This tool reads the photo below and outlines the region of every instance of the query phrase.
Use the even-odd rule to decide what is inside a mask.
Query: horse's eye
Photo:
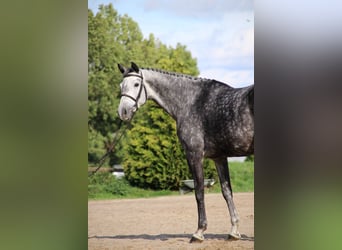
[[[135,83],[134,86],[134,87],[138,87],[139,85],[139,83]]]

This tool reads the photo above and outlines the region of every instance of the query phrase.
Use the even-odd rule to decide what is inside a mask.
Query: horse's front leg
[[[203,152],[187,152],[187,160],[191,171],[193,176],[194,181],[195,195],[197,204],[198,212],[198,226],[197,230],[192,237],[191,242],[197,241],[202,242],[204,238],[203,232],[207,229],[207,221],[205,208],[204,197],[204,184],[203,161]]]

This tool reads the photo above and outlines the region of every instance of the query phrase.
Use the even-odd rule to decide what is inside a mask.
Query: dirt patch
[[[206,194],[205,200],[208,223],[208,228],[205,234],[205,241],[202,243],[189,243],[191,236],[197,228],[197,209],[194,194],[144,199],[131,199],[99,201],[88,201],[88,249],[199,249],[254,249],[254,193],[234,193],[234,201],[240,217],[240,232],[243,236],[243,240],[233,241],[226,241],[227,235],[230,229],[230,218],[226,204],[221,194]]]

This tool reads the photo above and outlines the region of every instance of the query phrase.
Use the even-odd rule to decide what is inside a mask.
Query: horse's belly
[[[222,136],[215,139],[206,140],[205,147],[205,156],[211,158],[215,158],[223,156],[231,157],[244,156],[250,155],[254,153],[254,136],[253,131],[249,133],[245,133],[240,136],[236,134],[233,136]]]

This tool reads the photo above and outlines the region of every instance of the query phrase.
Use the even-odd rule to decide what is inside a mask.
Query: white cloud
[[[197,59],[198,67],[203,77],[216,79],[231,84],[232,86],[245,85],[251,85],[254,81],[254,20],[253,1],[247,0],[175,0],[171,1],[167,0],[141,0],[133,1],[111,0],[114,1],[114,7],[117,8],[120,14],[126,13],[136,21],[137,21],[145,37],[152,33],[163,43],[175,47],[178,42],[185,46],[191,51],[193,57]]]
[[[221,65],[223,64],[230,67],[238,66],[248,68],[252,67],[254,63],[254,32],[252,28],[237,31],[235,34],[230,34],[226,37],[221,38],[216,40],[213,45],[207,50],[206,55],[207,59],[211,61],[215,62],[215,65]]]
[[[164,31],[160,39],[168,44],[174,46],[179,42],[186,45],[191,52],[193,57],[197,58],[198,66],[203,77],[212,78],[216,79],[221,76],[221,80],[233,85],[251,85],[254,81],[254,39],[253,12],[241,12],[237,13],[225,13],[220,20],[207,21],[199,20],[192,22],[185,23],[181,26],[179,25],[171,27],[172,31],[168,32]]]
[[[205,19],[210,18],[220,18],[220,16],[228,12],[243,11],[249,10],[253,10],[253,1],[247,0],[186,0],[188,1],[180,0],[144,0],[144,11],[162,11],[169,14],[182,17],[197,18]]]

